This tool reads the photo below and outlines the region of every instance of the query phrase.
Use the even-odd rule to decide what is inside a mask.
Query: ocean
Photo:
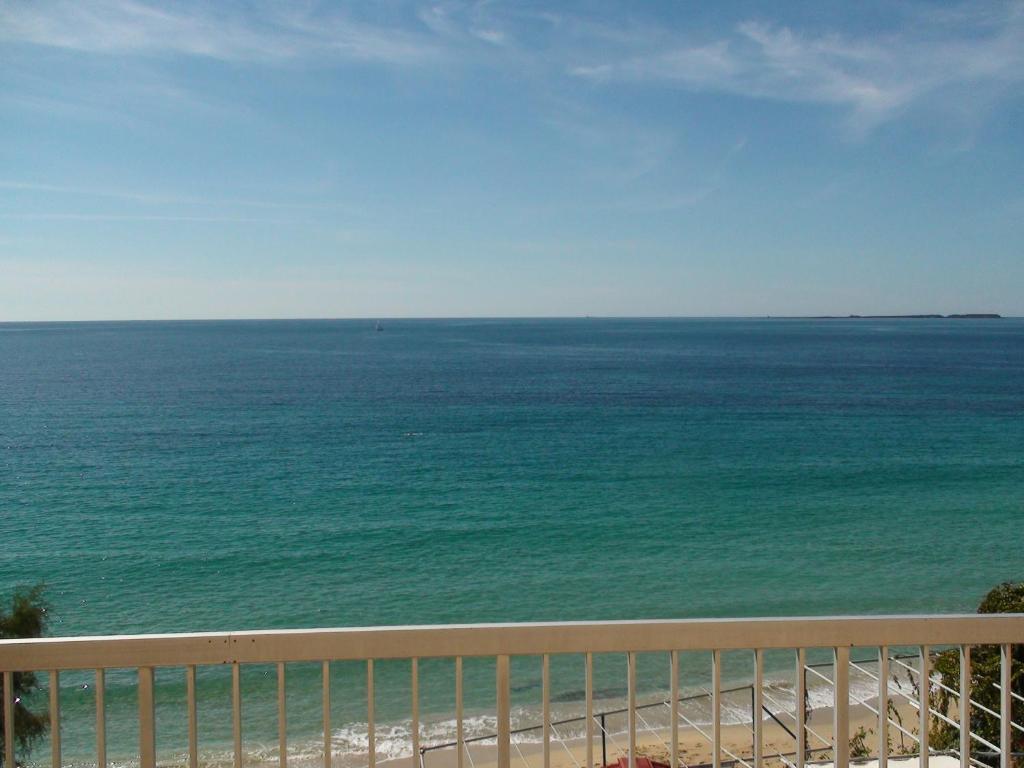
[[[403,320],[371,320],[0,324],[0,596],[21,584],[47,583],[54,635],[465,622],[972,611],[991,585],[1024,578],[1024,320],[870,320],[668,319]],[[66,757],[84,764],[92,753],[89,676],[62,675]],[[319,667],[296,665],[289,682],[290,727],[297,750],[313,748],[319,723]],[[247,748],[257,755],[275,740],[273,669],[245,670]],[[211,754],[230,746],[229,686],[222,669],[201,670],[201,737]],[[108,677],[112,759],[129,758],[134,748],[132,673],[115,671]],[[181,670],[159,674],[160,749],[169,756],[181,751]],[[407,709],[408,664],[380,668],[378,715],[399,735]],[[423,662],[424,713],[442,739],[451,698],[450,665]],[[338,663],[334,678],[340,741],[361,715],[362,668]],[[534,721],[540,666],[523,659],[513,670],[520,722]],[[554,679],[571,710],[583,678],[575,660],[557,662]],[[625,682],[621,663],[599,661],[600,683],[613,700]],[[640,666],[642,690],[653,696],[666,686],[662,659]],[[466,680],[493,686],[492,668],[482,661]],[[475,705],[486,731],[487,693]]]

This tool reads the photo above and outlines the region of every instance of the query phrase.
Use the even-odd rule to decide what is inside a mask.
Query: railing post
[[[456,716],[456,743],[457,755],[456,764],[457,768],[463,768],[465,747],[464,734],[463,709],[463,658],[460,656],[455,658],[455,694]]]
[[[186,671],[187,727],[188,731],[189,753],[188,762],[189,768],[198,768],[198,735],[196,689],[196,669],[195,665],[188,665]]]
[[[242,768],[244,761],[242,747],[242,716],[241,711],[242,707],[240,673],[240,664],[236,661],[232,666],[232,720],[234,751],[234,768]]]
[[[628,741],[628,768],[636,768],[636,654],[632,652],[627,652],[627,719]]]
[[[277,664],[277,694],[279,757],[279,768],[287,768],[287,738],[286,669],[284,661]]]
[[[498,734],[497,745],[497,768],[510,768],[510,741],[510,660],[508,655],[499,655],[496,660],[497,723]]]
[[[672,720],[671,725],[670,768],[678,768],[679,762],[678,758],[679,746],[678,738],[679,734],[679,668],[679,656],[678,651],[671,651],[670,656],[670,693],[672,702],[671,707]]]
[[[50,688],[49,694],[50,716],[51,746],[51,758],[53,768],[61,768],[62,764],[61,739],[59,675],[58,670],[49,672]]]
[[[330,673],[330,661],[322,661],[322,719],[324,754],[323,761],[324,768],[331,768],[332,760],[331,708]]]
[[[712,768],[721,768],[721,680],[721,651],[716,649],[712,651],[712,695],[711,699],[712,709]]]
[[[585,688],[586,710],[586,764],[585,768],[593,768],[593,662],[592,653],[588,652],[585,655]],[[602,746],[604,737],[602,729]]]
[[[1012,646],[1008,644],[1001,644],[1000,650],[1000,768],[1013,768],[1012,747],[1012,692],[1011,688],[1012,656]]]
[[[961,768],[970,768],[971,738],[971,648],[966,645],[960,645],[960,742],[960,758]]]
[[[805,709],[806,687],[806,651],[802,648],[798,648],[796,654],[796,717],[796,768],[804,768],[806,756],[806,713]]]
[[[920,648],[920,676],[919,680],[920,712],[919,738],[920,754],[919,762],[920,768],[928,768],[930,747],[929,742],[930,712],[930,679],[931,671],[929,647],[923,644]]]
[[[543,734],[543,768],[550,768],[551,715],[550,712],[550,668],[549,657],[546,653],[542,658],[542,714],[543,724],[542,728]]]
[[[849,764],[849,647],[836,647],[834,651],[834,707],[833,740],[834,762],[835,768],[848,768]]]
[[[156,764],[155,747],[155,708],[154,685],[154,671],[152,667],[143,667],[138,669],[139,742],[141,768],[155,768]]]
[[[106,754],[106,727],[105,704],[105,670],[101,668],[95,670],[95,700],[97,768],[106,768],[107,761]]]
[[[888,686],[889,666],[889,651],[887,646],[880,646],[879,651],[878,674],[879,743],[879,759],[878,768],[887,768],[889,748],[889,720],[888,716],[889,698]]]
[[[764,740],[763,727],[763,653],[763,649],[754,649],[755,671],[754,687],[752,691],[752,713],[754,732],[754,768],[762,768],[763,760],[763,744]]]
[[[368,751],[368,768],[375,768],[376,764],[375,708],[374,662],[372,658],[367,660],[366,670],[367,678],[367,729]],[[459,701],[461,715],[461,697]],[[461,768],[461,751],[459,766]]]
[[[6,670],[3,674],[3,699],[5,767],[12,768],[16,765],[15,761],[14,724],[14,695],[13,672]]]
[[[419,705],[419,691],[418,658],[415,657],[411,659],[411,723],[412,761],[414,768],[419,764],[420,758],[419,750],[420,746]]]

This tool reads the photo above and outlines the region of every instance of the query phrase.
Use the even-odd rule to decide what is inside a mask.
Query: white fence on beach
[[[182,667],[186,684],[187,766],[199,767],[196,695],[196,668],[229,664],[232,674],[232,719],[235,768],[243,767],[241,667],[248,664],[276,664],[280,767],[287,764],[286,664],[296,662],[322,663],[324,767],[331,768],[330,662],[364,661],[366,674],[367,765],[376,766],[374,660],[407,659],[411,665],[411,749],[414,761],[421,760],[418,659],[454,658],[457,768],[469,754],[463,728],[463,658],[495,658],[496,721],[495,750],[497,768],[511,768],[513,750],[509,659],[519,656],[542,657],[542,758],[544,768],[551,768],[553,735],[551,708],[550,657],[563,654],[581,655],[585,709],[585,767],[595,766],[595,735],[600,723],[594,712],[593,655],[622,654],[626,663],[626,751],[631,768],[635,768],[638,729],[645,722],[637,702],[637,654],[667,653],[671,719],[668,749],[671,768],[680,768],[679,728],[688,724],[680,709],[679,653],[694,651],[711,652],[711,723],[702,731],[711,745],[712,765],[722,766],[722,652],[749,651],[753,662],[752,713],[760,713],[765,705],[764,652],[791,649],[796,676],[793,760],[764,753],[764,718],[752,717],[752,768],[761,768],[770,756],[796,768],[803,768],[808,748],[803,705],[807,672],[821,676],[834,690],[832,741],[835,768],[850,766],[850,669],[878,680],[874,703],[855,697],[854,702],[877,712],[879,767],[886,768],[890,728],[898,728],[918,744],[921,768],[928,768],[930,722],[936,717],[954,725],[971,722],[971,707],[978,707],[1000,722],[998,744],[960,727],[959,759],[962,768],[972,766],[972,741],[1000,757],[1001,768],[1013,768],[1011,734],[1024,728],[1012,722],[1012,704],[1017,695],[1011,689],[1012,645],[1024,642],[1024,615],[984,615],[691,620],[425,626],[0,640],[0,670],[3,681],[4,765],[15,766],[13,675],[24,671],[49,673],[51,759],[54,768],[62,768],[59,675],[68,670],[96,670],[96,763],[107,767],[104,680],[107,669],[137,669],[139,757],[142,768],[154,768],[157,761],[154,669]],[[917,736],[889,719],[890,665],[902,665],[922,682]],[[930,669],[933,648],[959,648],[960,676],[958,689],[945,689],[959,703],[955,718],[929,708],[927,691],[937,684]],[[999,711],[984,707],[971,699],[971,648],[985,645],[1000,648]],[[826,648],[832,653],[831,675],[822,675],[807,664],[807,651]],[[878,658],[874,672],[850,658],[851,649],[874,649]],[[919,648],[913,664],[891,656],[889,648]]]

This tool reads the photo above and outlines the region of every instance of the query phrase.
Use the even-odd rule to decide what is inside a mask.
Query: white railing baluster
[[[193,664],[186,667],[186,684],[187,716],[189,764],[189,768],[198,768],[198,741],[196,679],[196,668]]]
[[[49,694],[49,706],[51,741],[51,760],[53,768],[61,768],[62,759],[61,748],[60,709],[59,682],[59,671],[50,671],[49,676],[50,689]]]
[[[138,672],[139,743],[140,761],[142,768],[155,768],[156,764],[155,741],[155,706],[154,683],[154,671],[152,667],[139,667]]]
[[[287,768],[288,755],[287,738],[287,705],[286,668],[284,662],[277,662],[277,707],[279,764],[280,768]]]
[[[929,762],[929,751],[930,701],[929,701],[931,669],[930,662],[930,651],[927,645],[920,646],[919,709],[920,718],[919,731],[920,756],[919,761],[920,768],[928,768]]]
[[[971,708],[970,704],[971,690],[971,648],[967,645],[960,645],[960,710],[959,714],[960,722],[960,756],[961,768],[970,768],[971,736]]]
[[[331,768],[332,755],[331,732],[331,718],[330,671],[330,661],[322,661],[322,718],[323,740],[324,751],[323,756],[323,764],[324,768]]]
[[[585,656],[585,687],[586,727],[585,731],[586,741],[586,768],[594,768],[594,723],[593,700],[593,655],[590,651]]]
[[[367,718],[368,764],[369,768],[375,768],[376,762],[375,714],[374,659],[367,659]]]
[[[721,651],[717,649],[712,651],[712,694],[711,698],[712,714],[712,768],[721,768]]]
[[[849,764],[849,647],[835,647],[834,652],[834,667],[833,674],[834,680],[833,737],[834,764],[835,768],[848,768]]]
[[[16,765],[15,759],[14,726],[14,706],[15,702],[13,676],[13,672],[6,670],[3,674],[3,703],[4,725],[4,751],[5,757],[4,764],[9,768]]]
[[[763,760],[763,743],[764,739],[762,710],[763,704],[763,650],[755,648],[754,655],[755,669],[752,705],[752,719],[754,742],[754,768],[762,768]]]
[[[627,700],[628,754],[628,768],[636,768],[636,654],[632,652],[627,652]]]
[[[549,655],[545,654],[542,658],[542,704],[543,758],[543,768],[550,768],[551,713],[550,712],[550,662]]]
[[[670,656],[670,691],[672,703],[670,762],[670,768],[679,768],[679,731],[678,727],[679,703],[679,656],[678,651],[671,651]]]
[[[800,647],[796,652],[796,690],[795,702],[796,742],[795,746],[796,754],[796,768],[804,768],[806,756],[806,713],[805,709],[806,687],[806,650]]]
[[[879,646],[878,677],[878,722],[879,744],[878,750],[879,760],[878,768],[887,768],[889,748],[889,689],[888,685],[889,669],[889,655],[888,646]]]
[[[100,668],[95,670],[95,704],[97,768],[106,768],[106,728],[105,705],[105,670]]]
[[[1013,768],[1011,731],[1012,715],[1011,680],[1012,664],[1012,645],[1003,643],[1000,648],[1000,768]]]
[[[242,707],[240,677],[240,664],[236,661],[232,666],[232,724],[233,732],[234,768],[242,768],[243,763],[241,711]]]
[[[463,768],[464,762],[465,743],[463,715],[463,661],[461,656],[455,658],[455,687],[456,721],[457,768]]]
[[[496,685],[497,733],[497,768],[511,768],[510,753],[510,659],[508,655],[499,655],[496,659]]]
[[[412,764],[414,768],[419,768],[420,764],[419,691],[418,658],[411,658],[411,724]]]

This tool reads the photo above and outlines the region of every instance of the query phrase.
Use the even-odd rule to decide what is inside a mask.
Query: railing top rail
[[[416,626],[74,637],[0,641],[0,671],[171,666],[192,664],[257,663],[359,659],[592,653],[791,648],[1024,643],[1024,614],[924,615],[664,620]]]

